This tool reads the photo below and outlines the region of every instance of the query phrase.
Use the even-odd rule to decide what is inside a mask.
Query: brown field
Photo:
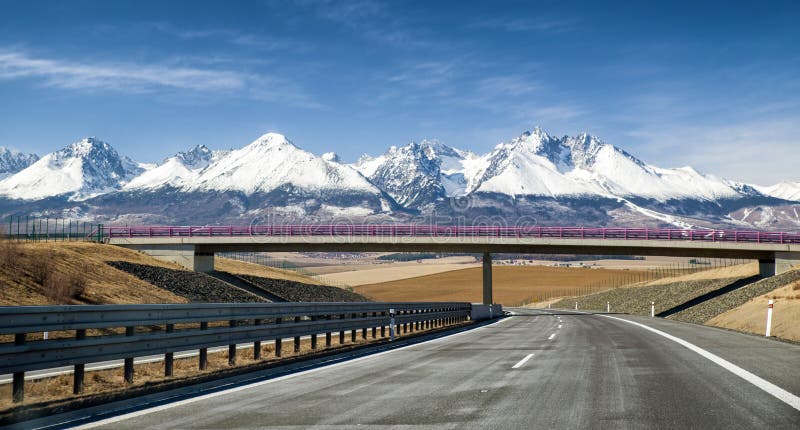
[[[342,284],[353,286],[387,282],[458,270],[475,267],[479,267],[479,264],[463,264],[465,263],[437,264],[412,263],[410,264],[390,264],[358,270],[327,274],[319,276],[319,280],[336,284]]]
[[[312,277],[303,275],[294,271],[269,267],[225,258],[215,257],[215,269],[234,274],[255,276],[276,279],[282,279],[316,285],[322,285],[320,281]]]
[[[602,269],[549,267],[543,266],[498,266],[493,268],[493,296],[495,302],[508,306],[516,306],[531,302],[537,299],[562,295],[588,294],[591,285],[638,274],[644,272]],[[459,301],[482,302],[482,269],[477,267],[388,282],[363,285],[354,287],[354,291],[378,301]]]

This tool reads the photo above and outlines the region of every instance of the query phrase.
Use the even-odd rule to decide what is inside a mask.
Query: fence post
[[[771,298],[768,302],[767,320],[766,325],[766,329],[765,336],[770,338],[771,334],[771,330],[772,318],[774,301]]]

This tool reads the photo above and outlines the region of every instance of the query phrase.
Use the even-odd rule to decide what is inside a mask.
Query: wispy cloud
[[[200,29],[179,27],[167,22],[151,22],[142,24],[144,28],[158,31],[170,35],[179,39],[191,41],[191,40],[212,39],[218,40],[243,47],[264,50],[281,50],[297,52],[307,52],[313,47],[306,43],[291,39],[244,32],[237,30],[222,28],[206,28]]]
[[[82,62],[36,57],[22,51],[0,50],[0,79],[39,79],[46,86],[72,90],[106,90],[129,93],[145,93],[159,91],[184,91],[196,93],[221,93],[233,96],[286,101],[290,103],[309,107],[320,106],[289,82],[275,77],[243,73],[238,71],[188,67],[172,67],[160,64]]]
[[[407,49],[427,48],[436,44],[429,38],[424,37],[421,29],[415,29],[398,14],[391,11],[387,3],[365,0],[295,0],[293,3],[310,11],[320,18],[341,25],[355,32],[364,39]]]
[[[575,25],[575,21],[564,19],[536,18],[493,18],[474,22],[468,25],[469,28],[489,29],[500,30],[510,32],[529,32],[552,33],[562,33],[571,30]]]
[[[800,116],[758,119],[727,124],[663,124],[658,127],[641,128],[630,131],[628,135],[644,143],[637,151],[641,157],[654,164],[662,166],[676,166],[691,165],[704,171],[735,180],[765,185],[785,180],[800,181],[800,175],[797,170],[800,144]]]

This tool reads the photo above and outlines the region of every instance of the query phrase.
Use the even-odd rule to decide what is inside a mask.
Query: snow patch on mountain
[[[758,191],[766,195],[785,200],[792,201],[800,201],[800,182],[783,182],[770,186],[754,186]]]
[[[132,178],[142,172],[142,168],[127,157],[122,157],[107,143],[92,137],[74,143],[58,151],[48,154],[26,168],[0,182],[0,195],[16,199],[36,200],[54,196],[67,195],[73,200],[81,200],[119,189]]]
[[[290,186],[309,191],[321,191],[358,192],[378,195],[382,192],[355,170],[347,166],[322,158],[295,146],[283,135],[276,133],[267,133],[245,147],[230,152],[204,169],[195,180],[183,187],[188,191],[241,191],[247,194],[272,191],[282,186]]]
[[[230,151],[212,151],[204,145],[199,145],[189,151],[181,152],[165,160],[159,165],[146,170],[140,175],[133,179],[122,188],[127,191],[148,189],[152,190],[168,186],[179,188],[188,185],[198,177],[201,171],[211,163],[227,155]]]
[[[0,147],[0,180],[8,177],[28,167],[39,159],[38,155],[32,154],[25,154],[2,147]]]

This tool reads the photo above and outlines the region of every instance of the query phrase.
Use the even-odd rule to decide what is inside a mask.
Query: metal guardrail
[[[720,242],[781,244],[800,244],[800,233],[701,229],[696,230],[680,229],[618,228],[564,227],[513,227],[467,226],[403,225],[388,224],[366,225],[337,225],[266,225],[244,226],[160,226],[102,227],[102,236],[111,238],[206,237],[275,236],[372,236],[395,237],[477,237],[522,238],[587,239],[649,240]]]
[[[372,329],[372,337],[376,339],[378,328],[383,338],[390,323],[389,309],[395,309],[394,323],[405,331],[453,324],[466,320],[470,315],[472,304],[444,302],[440,303],[309,303],[145,305],[53,306],[34,306],[0,307],[0,335],[14,335],[14,342],[0,344],[0,374],[13,373],[13,398],[16,403],[24,398],[24,372],[47,369],[68,365],[75,365],[73,393],[77,394],[83,391],[84,367],[86,363],[125,358],[125,382],[133,383],[133,358],[165,353],[165,376],[173,375],[173,352],[200,349],[200,370],[207,367],[207,348],[228,344],[229,364],[236,364],[236,344],[254,343],[254,358],[260,358],[261,340],[276,340],[276,356],[281,355],[281,339],[294,338],[295,351],[299,349],[300,336],[311,336],[312,350],[317,346],[317,335],[324,334],[326,346],[331,346],[332,332],[339,332],[340,343],[344,343],[345,331],[351,331],[351,340],[356,341],[356,331],[361,330],[365,339],[368,329]],[[27,341],[28,333],[75,331],[75,337]],[[125,328],[125,334],[87,336],[87,329],[114,329]],[[137,332],[137,327],[150,329]],[[209,326],[213,321],[223,323]]]

